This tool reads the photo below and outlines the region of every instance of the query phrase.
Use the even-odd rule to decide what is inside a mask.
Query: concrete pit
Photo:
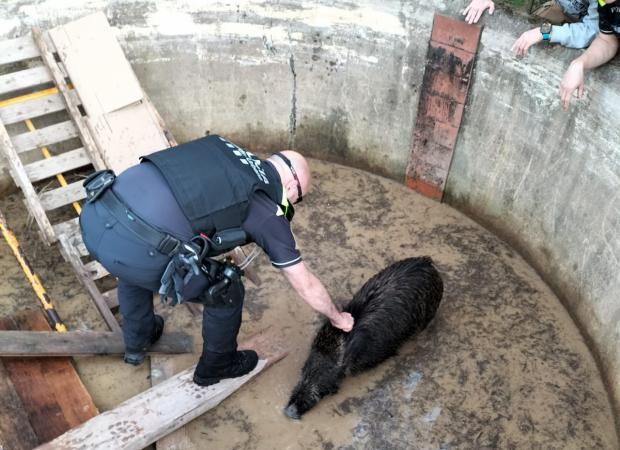
[[[337,301],[346,301],[368,278],[393,261],[412,255],[432,255],[443,277],[446,291],[438,313],[431,326],[383,365],[360,376],[346,379],[339,394],[324,399],[299,422],[288,419],[282,412],[304,362],[319,319],[293,292],[280,274],[263,255],[255,264],[263,283],[258,289],[249,281],[241,335],[246,336],[272,325],[291,354],[215,409],[196,419],[186,429],[191,448],[271,449],[275,448],[460,449],[538,449],[618,449],[612,409],[597,366],[576,326],[554,294],[527,263],[504,242],[456,210],[427,199],[390,180],[339,165],[312,160],[316,186],[297,211],[293,228],[306,263],[317,274]],[[59,312],[71,328],[103,329],[103,324],[60,255],[40,244],[31,225],[14,221],[24,212],[16,196],[10,196],[1,205],[18,229],[24,246],[57,303]],[[150,387],[148,362],[138,369],[125,365],[118,357],[79,358],[77,368],[96,404],[104,411]],[[0,263],[10,283],[2,283],[2,315],[37,305],[9,250],[3,246]],[[170,330],[190,330],[200,344],[200,323],[183,307],[160,309]],[[197,360],[198,354],[185,356],[188,366]]]
[[[620,113],[618,61],[587,74],[586,96],[565,113],[559,107],[558,83],[565,69],[580,51],[556,46],[533,46],[525,58],[514,57],[509,48],[522,32],[535,26],[511,9],[499,6],[494,15],[482,17],[484,28],[442,205],[421,197],[402,186],[411,144],[434,12],[457,18],[468,2],[339,1],[265,2],[85,0],[60,6],[55,0],[9,0],[0,3],[0,40],[24,36],[35,25],[45,30],[100,10],[104,12],[143,87],[180,143],[215,132],[256,153],[292,148],[314,158],[315,188],[298,210],[294,229],[305,260],[339,302],[346,300],[373,274],[397,259],[413,255],[431,254],[445,278],[445,297],[433,325],[381,367],[345,382],[340,393],[323,401],[300,422],[290,422],[281,411],[298,376],[318,321],[263,256],[257,263],[264,285],[248,287],[242,336],[273,324],[292,354],[218,408],[194,421],[187,429],[192,448],[215,446],[224,448],[513,449],[617,449],[620,397],[620,160],[618,127],[604,125]],[[55,248],[46,248],[37,237],[36,225],[28,220],[18,194],[10,194],[0,204],[57,304],[61,315],[72,329],[104,329],[90,301]],[[76,366],[100,410],[107,410],[150,386],[148,364],[136,370],[111,357],[79,359]],[[5,275],[0,288],[0,314],[38,306],[7,246],[0,246],[0,264]],[[199,345],[199,325],[184,308],[164,310],[170,329],[193,330]]]

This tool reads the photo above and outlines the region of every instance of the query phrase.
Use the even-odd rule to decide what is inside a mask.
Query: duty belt
[[[170,235],[159,231],[140,218],[129,209],[116,195],[111,189],[107,189],[98,199],[119,222],[145,242],[153,247],[159,252],[168,256],[172,256],[180,249],[181,241]]]

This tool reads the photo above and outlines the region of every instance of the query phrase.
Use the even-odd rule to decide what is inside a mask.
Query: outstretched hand
[[[469,24],[477,23],[480,18],[486,9],[488,9],[491,16],[494,12],[495,6],[493,0],[472,0],[470,4],[466,7],[463,13],[465,17],[465,21]]]
[[[331,324],[335,327],[340,329],[346,332],[348,332],[352,330],[354,324],[354,320],[351,314],[346,312],[342,312],[334,321],[334,319],[330,320]]]
[[[522,34],[515,42],[511,48],[511,50],[520,56],[525,56],[525,55],[531,46],[541,41],[543,36],[539,28],[535,28],[527,31]]]
[[[565,73],[560,84],[560,93],[562,105],[564,110],[568,110],[571,98],[576,90],[577,98],[582,98],[584,89],[584,69],[583,64],[578,61],[573,61]]]

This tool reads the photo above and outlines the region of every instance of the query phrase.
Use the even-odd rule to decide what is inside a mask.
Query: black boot
[[[154,315],[154,327],[148,344],[144,347],[140,349],[134,349],[126,348],[124,356],[124,362],[132,365],[137,366],[141,364],[145,359],[148,348],[158,341],[163,334],[164,324],[164,319],[159,315]]]
[[[193,382],[201,386],[208,386],[217,383],[223,379],[228,378],[236,378],[251,372],[256,366],[258,362],[258,357],[256,352],[252,350],[246,350],[233,353],[229,356],[210,362],[207,361],[202,355],[194,373]]]

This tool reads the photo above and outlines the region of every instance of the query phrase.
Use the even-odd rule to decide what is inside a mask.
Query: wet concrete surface
[[[424,198],[393,181],[348,168],[313,160],[314,190],[297,209],[293,228],[306,264],[322,280],[336,301],[345,302],[369,277],[397,259],[420,255],[431,255],[444,278],[445,292],[438,314],[428,329],[403,346],[399,354],[372,371],[345,380],[339,393],[323,400],[300,421],[292,421],[281,413],[301,369],[319,320],[316,314],[297,297],[263,254],[254,264],[263,282],[259,288],[248,282],[241,339],[272,324],[291,354],[216,408],[189,424],[186,433],[194,448],[263,449],[619,449],[613,413],[596,364],[581,335],[560,302],[526,262],[499,239],[453,209]],[[104,330],[104,325],[58,252],[39,243],[35,224],[29,224],[19,197],[13,194],[0,202],[2,208],[56,304],[60,315],[72,329]],[[77,369],[100,410],[107,410],[150,386],[148,363],[138,368],[127,366],[117,356],[77,359]],[[37,307],[37,302],[7,246],[0,245],[0,265],[4,277],[0,289],[0,314],[9,314],[20,309]],[[184,307],[163,310],[169,330],[184,330],[194,333],[199,350],[200,323]],[[198,356],[185,358],[189,366]]]

